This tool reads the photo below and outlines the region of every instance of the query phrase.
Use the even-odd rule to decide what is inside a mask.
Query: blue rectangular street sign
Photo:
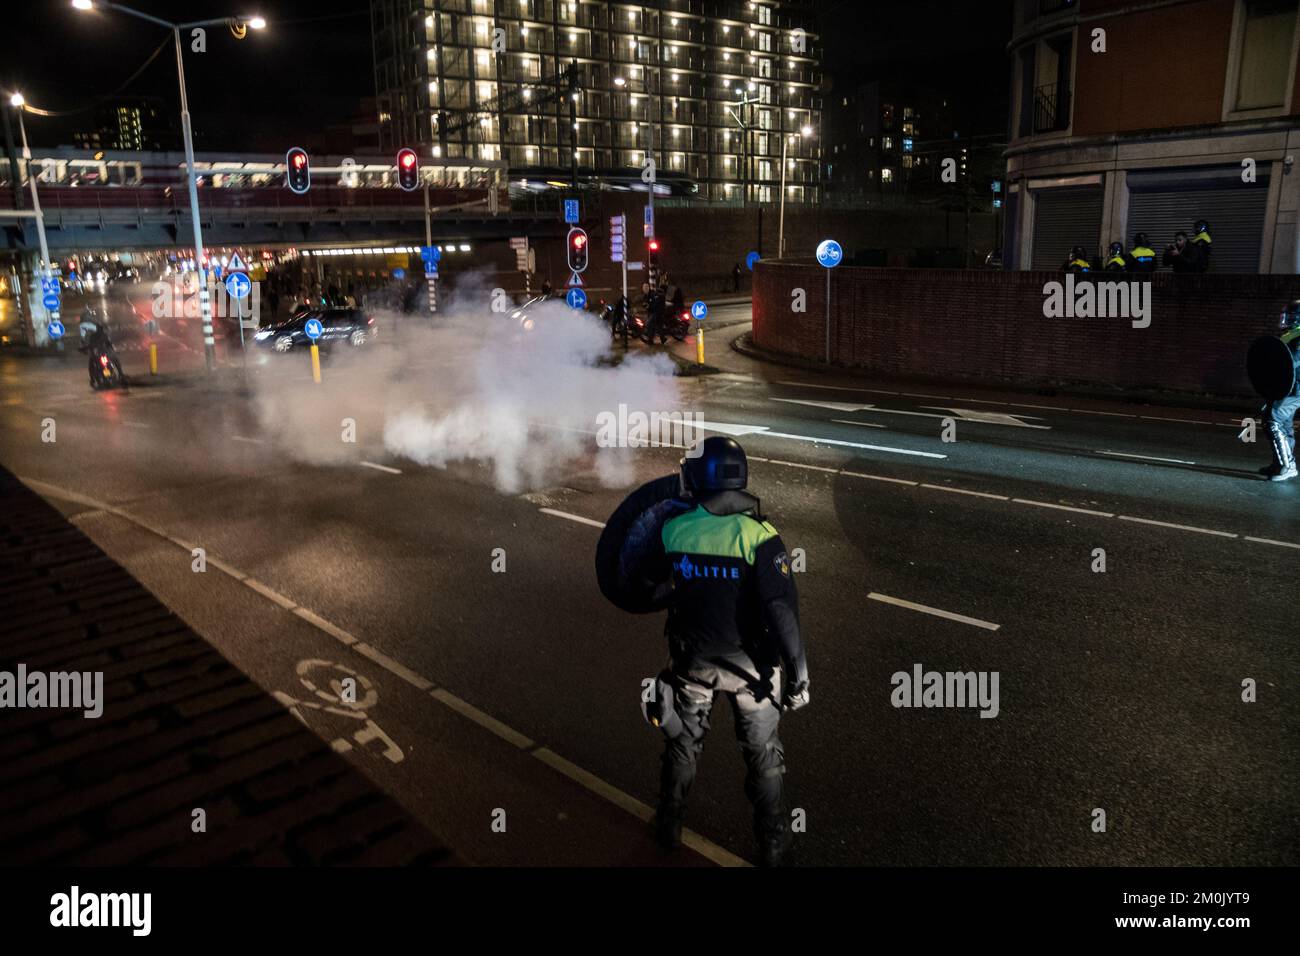
[[[566,224],[579,224],[580,218],[579,201],[575,199],[566,199],[564,202],[564,220]]]

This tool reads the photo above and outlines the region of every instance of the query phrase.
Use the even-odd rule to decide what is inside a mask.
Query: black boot
[[[668,851],[674,851],[682,846],[682,828],[683,808],[661,803],[652,822],[653,838],[660,847]]]
[[[758,818],[755,822],[755,834],[759,849],[761,865],[765,867],[779,867],[786,863],[792,843],[792,835],[785,817]]]

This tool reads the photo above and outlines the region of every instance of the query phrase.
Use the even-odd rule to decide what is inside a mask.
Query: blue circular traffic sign
[[[406,277],[406,270],[399,267],[393,269],[392,274],[393,278],[400,281]]]
[[[826,239],[819,244],[816,251],[817,262],[826,268],[833,268],[842,262],[843,252],[841,246],[836,240]]]
[[[567,304],[572,308],[576,310],[586,309],[587,303],[587,294],[580,288],[571,288],[566,295]]]
[[[57,294],[52,293],[44,295],[43,299],[43,305],[48,310],[58,310],[60,306],[60,298]]]
[[[62,338],[65,333],[65,329],[61,321],[53,320],[48,325],[47,329],[49,337],[56,340]]]
[[[233,298],[241,300],[248,296],[251,286],[250,281],[245,273],[237,272],[232,272],[226,278],[224,283],[228,294]]]
[[[321,336],[323,329],[320,319],[312,318],[307,320],[304,326],[304,332],[313,342]]]
[[[697,320],[702,320],[708,315],[708,308],[706,303],[701,300],[696,300],[691,307],[691,316]]]
[[[756,251],[751,251],[746,258],[746,265],[749,270],[753,271],[756,262],[761,258],[759,253]]]

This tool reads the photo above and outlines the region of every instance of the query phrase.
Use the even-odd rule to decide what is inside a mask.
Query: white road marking
[[[650,807],[548,749],[543,747],[533,752],[535,757],[552,768],[646,822],[652,819],[654,812]],[[682,841],[684,845],[719,866],[726,867],[749,867],[750,863],[685,827],[682,832]]]
[[[777,381],[772,384],[830,390],[860,392],[897,396],[901,395],[901,392],[856,387],[820,384],[794,381]]]
[[[1197,462],[1175,459],[1115,452],[1103,450],[1099,450],[1095,453],[1110,456],[1166,463],[1173,463],[1189,465],[1195,465]]]
[[[354,636],[305,608],[299,606],[292,609],[294,614],[346,645],[354,645],[359,642]]]
[[[359,461],[359,465],[390,474],[402,474],[402,472],[398,469],[387,466],[381,465],[367,461]]]
[[[236,441],[258,444],[266,444],[266,440],[264,439],[250,437],[239,435],[232,435],[231,438]]]
[[[543,513],[603,529],[606,525],[602,522],[581,516],[549,508],[540,508],[539,511]]]
[[[295,602],[254,578],[245,577],[243,583],[248,587],[279,605],[287,610],[291,610],[297,606]]]
[[[948,611],[919,604],[875,592],[870,592],[868,598],[874,600],[927,614],[993,631],[999,630],[1000,625]]]
[[[1072,411],[1080,413],[1106,416],[1113,417],[1121,417],[1138,418],[1139,416],[1135,414],[1125,413],[1119,413],[1082,409],[1069,409]]]
[[[1040,416],[1015,415],[1003,413],[986,412],[956,407],[948,407],[939,409],[955,414],[960,421],[973,421],[983,423],[1044,430],[1051,430],[1051,426],[1034,424],[1023,421],[1022,418],[1036,418]],[[935,408],[931,406],[921,406],[925,408]]]
[[[878,451],[903,455],[936,459],[947,459],[947,455],[901,448],[851,442],[833,439],[769,431],[769,426],[758,426],[707,421],[694,423],[696,428],[733,435],[759,434],[763,437],[780,438],[811,443]]]
[[[872,409],[873,405],[869,405],[839,402],[825,402],[777,398],[772,398],[771,401],[821,408],[848,413]]]
[[[1139,417],[1145,420],[1150,420],[1169,421],[1182,423],[1203,424],[1216,424],[1207,420],[1195,420],[1175,418],[1166,416],[1150,416],[1144,415]]]
[[[1013,498],[1012,502],[1027,505],[1109,518],[1116,517],[1113,513],[1062,505],[1058,504],[1027,499]]]
[[[770,459],[769,463],[804,469],[818,471],[833,474],[839,474],[840,469],[836,468],[831,468],[802,463],[785,461],[776,459]]]
[[[430,691],[430,696],[487,730],[518,748],[525,750],[534,746],[534,741],[478,708],[442,688],[436,688]]]
[[[1182,530],[1230,538],[1238,538],[1237,534],[1233,533],[1153,520],[1128,516],[1120,515],[1118,520],[1140,523],[1173,529]]]
[[[947,486],[924,483],[920,487],[937,490],[1004,501],[1009,500],[1008,496],[994,494]]]
[[[913,486],[917,486],[918,482],[914,481],[854,472],[845,470],[840,473],[846,476],[872,480]]]
[[[363,642],[358,642],[351,645],[352,649],[378,664],[386,670],[410,684],[423,693],[434,687],[433,683],[372,646]]]
[[[1248,536],[1244,536],[1244,540],[1252,542],[1277,546],[1295,549],[1300,549],[1300,544],[1279,541],[1270,539]]]

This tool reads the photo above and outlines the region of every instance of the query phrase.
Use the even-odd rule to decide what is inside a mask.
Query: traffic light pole
[[[206,271],[203,265],[204,253],[195,174],[193,141],[183,64],[183,52],[179,26],[173,26],[180,92],[182,128],[186,161],[188,192],[190,202],[195,254],[195,269],[200,278],[199,287],[204,346],[205,366],[208,371],[215,369],[215,341],[213,332],[211,304]]]

